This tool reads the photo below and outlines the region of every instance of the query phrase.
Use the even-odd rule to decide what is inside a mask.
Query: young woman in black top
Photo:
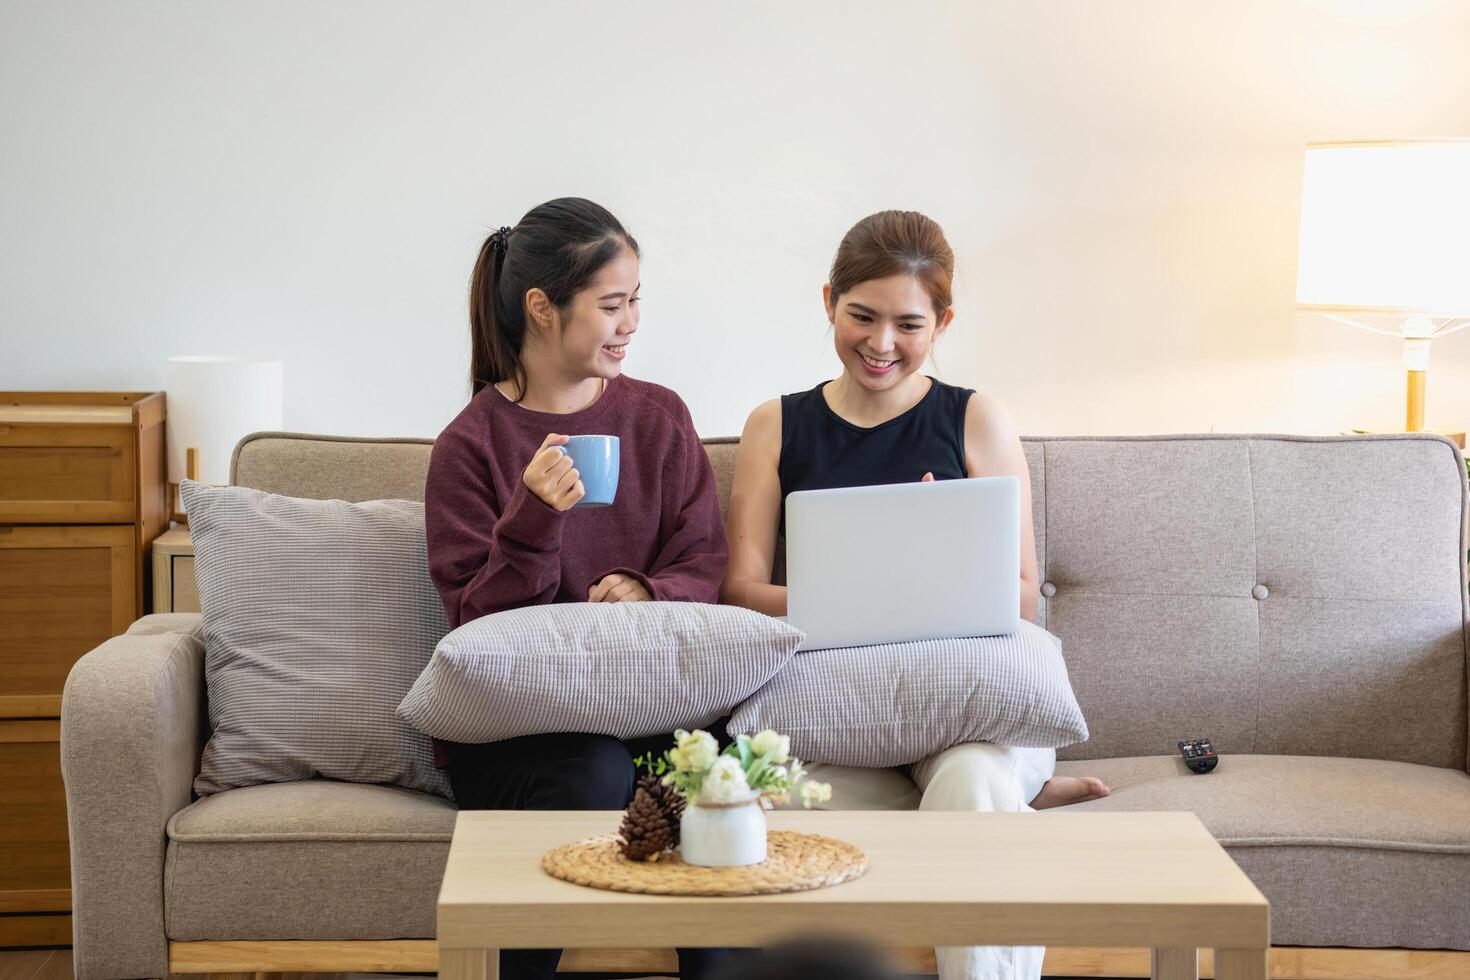
[[[759,405],[749,418],[739,447],[729,513],[730,560],[721,599],[780,617],[786,613],[786,588],[771,582],[786,494],[801,490],[1012,474],[1021,482],[1021,616],[1034,617],[1039,589],[1028,467],[1019,438],[1004,406],[992,396],[948,385],[920,372],[935,344],[951,325],[953,254],[938,224],[917,212],[884,211],[863,219],[847,233],[838,250],[822,297],[843,371],[835,380]],[[922,793],[921,809],[1026,811],[1106,796],[1108,789],[1096,778],[1054,777],[1055,751],[973,743],[951,748],[914,764],[909,772]],[[1040,977],[1042,950],[1034,946],[939,949],[940,980],[980,977],[1023,980]],[[854,528],[852,533],[877,538],[906,533],[907,514],[895,513],[880,527]]]

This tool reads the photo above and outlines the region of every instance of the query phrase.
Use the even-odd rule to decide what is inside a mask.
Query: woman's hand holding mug
[[[559,447],[568,442],[569,436],[552,433],[547,435],[541,446],[523,473],[523,481],[529,490],[549,506],[558,511],[565,512],[574,506],[585,496],[586,490],[571,457]]]

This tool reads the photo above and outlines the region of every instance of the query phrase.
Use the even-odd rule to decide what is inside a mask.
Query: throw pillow
[[[656,602],[550,604],[500,612],[464,624],[441,640],[430,662],[399,707],[399,716],[430,736],[451,741],[478,743],[542,733],[574,732],[636,738],[711,725],[768,681],[789,661],[804,634],[778,620],[738,607],[696,603]]]
[[[448,777],[434,768],[430,740],[396,717],[395,709],[448,629],[443,607],[427,571],[423,504],[399,499],[359,503],[290,498],[239,487],[212,487],[186,481],[181,489],[192,533],[206,651],[205,665],[211,732],[194,789],[201,795],[249,785],[322,777],[355,782],[393,784],[448,797]]]
[[[792,755],[811,762],[872,767],[906,765],[960,743],[982,741],[1021,747],[1059,747],[1087,739],[1087,727],[1070,684],[1059,639],[1028,621],[1014,635],[936,640],[801,652],[770,682],[737,708],[727,728],[732,736],[771,728],[790,736]]]

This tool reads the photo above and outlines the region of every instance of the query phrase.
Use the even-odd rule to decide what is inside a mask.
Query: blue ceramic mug
[[[618,484],[620,468],[620,437],[606,435],[572,435],[560,449],[572,458],[574,468],[578,471],[585,490],[585,495],[574,507],[588,507],[609,506],[614,500]]]

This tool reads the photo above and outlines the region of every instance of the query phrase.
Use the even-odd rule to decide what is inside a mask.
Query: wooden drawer
[[[152,550],[153,592],[153,612],[197,613],[201,611],[195,575],[195,563],[191,534],[185,526],[169,530],[155,539]]]
[[[73,945],[71,914],[43,914],[21,914],[0,916],[0,947],[63,946]]]
[[[0,718],[60,717],[60,698],[65,679],[77,659],[110,637],[125,632],[134,618],[137,566],[132,526],[64,527],[0,526]]]
[[[59,755],[60,721],[54,720],[0,720],[0,914],[70,912],[70,880],[66,805]]]
[[[0,523],[133,523],[138,519],[136,431],[126,425],[10,425],[0,421]],[[126,417],[129,409],[114,409]]]
[[[201,609],[194,567],[195,560],[193,556],[176,556],[171,559],[172,563],[172,611],[182,613],[200,613]]]

